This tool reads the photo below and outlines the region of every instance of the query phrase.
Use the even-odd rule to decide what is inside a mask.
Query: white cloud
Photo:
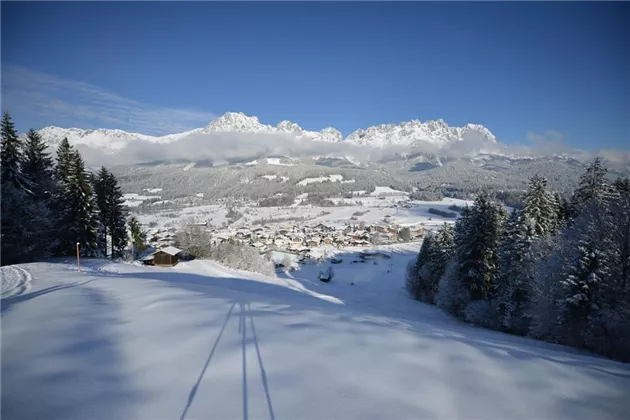
[[[95,165],[108,164],[121,164],[167,160],[214,161],[249,161],[269,155],[284,155],[294,157],[325,156],[340,157],[350,155],[364,161],[370,160],[375,161],[390,157],[395,151],[390,148],[384,149],[361,146],[346,142],[332,143],[300,138],[288,134],[238,133],[217,133],[192,134],[174,143],[156,143],[140,140],[131,140],[119,154],[106,155],[100,150],[94,149],[86,145],[77,146],[87,161]]]
[[[2,69],[2,86],[3,108],[20,115],[46,122],[45,124],[72,127],[114,128],[151,135],[159,135],[177,133],[205,125],[217,117],[211,112],[155,106],[130,99],[87,83],[66,79],[35,71],[19,66],[4,65]]]

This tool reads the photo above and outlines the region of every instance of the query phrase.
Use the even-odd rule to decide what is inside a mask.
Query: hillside
[[[183,263],[170,270],[93,260],[83,261],[80,274],[70,260],[2,267],[2,415],[14,419],[222,418],[285,419],[359,418],[622,419],[629,412],[630,367],[564,347],[470,327],[433,308],[411,300],[402,288],[403,268],[417,248],[384,249],[392,259],[381,263],[353,263],[353,254],[341,254],[345,262],[335,267],[337,275],[329,285],[314,280],[319,267],[313,266],[276,278],[233,271],[205,261]]]

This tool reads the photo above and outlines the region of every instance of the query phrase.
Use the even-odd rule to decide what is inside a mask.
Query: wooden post
[[[80,266],[80,256],[79,252],[80,244],[79,242],[76,243],[77,261],[78,269],[79,273],[81,271]]]

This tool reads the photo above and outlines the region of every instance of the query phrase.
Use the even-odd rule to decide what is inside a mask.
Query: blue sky
[[[451,2],[375,3],[316,3],[114,2],[104,3],[82,2],[2,2],[2,107],[11,111],[20,130],[50,125],[117,128],[151,134],[169,133],[202,126],[226,111],[239,111],[258,116],[263,123],[275,124],[286,118],[308,129],[321,129],[331,124],[346,135],[357,128],[384,123],[442,118],[452,126],[472,122],[486,125],[503,143],[561,140],[581,149],[627,148],[630,137],[630,28],[630,3],[455,3]]]

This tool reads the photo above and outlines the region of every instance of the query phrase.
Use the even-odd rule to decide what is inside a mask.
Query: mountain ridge
[[[359,146],[367,146],[381,148],[396,146],[416,147],[425,144],[443,146],[460,142],[477,141],[491,145],[496,144],[496,138],[485,126],[478,124],[468,124],[463,127],[452,127],[442,120],[431,120],[423,123],[418,120],[413,120],[396,124],[384,124],[356,130],[344,138],[341,132],[333,127],[327,127],[319,131],[306,130],[294,122],[284,120],[274,126],[261,123],[257,116],[249,116],[240,112],[228,112],[210,122],[207,126],[183,132],[161,136],[153,136],[116,129],[95,129],[65,128],[54,126],[47,126],[38,131],[49,145],[56,145],[62,138],[67,137],[71,144],[82,144],[99,149],[106,153],[115,153],[123,149],[132,141],[136,140],[159,144],[171,143],[193,135],[213,133],[247,133],[288,135],[309,140],[331,143],[349,143]]]

